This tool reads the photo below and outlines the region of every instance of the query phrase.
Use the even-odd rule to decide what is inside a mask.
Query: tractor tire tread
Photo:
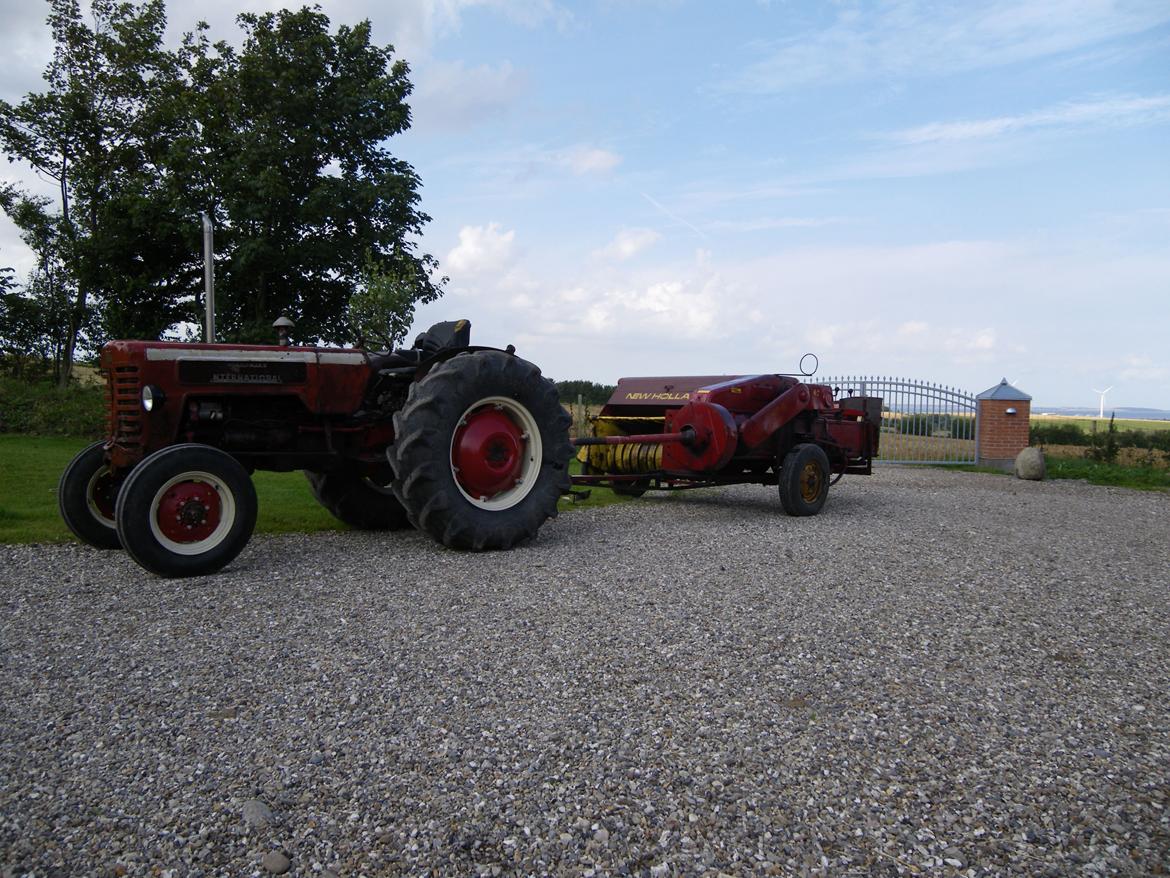
[[[381,530],[396,530],[408,527],[409,523],[405,511],[390,489],[380,488],[356,469],[347,468],[328,472],[305,471],[305,475],[315,499],[337,519],[355,529],[376,531]]]
[[[121,545],[116,528],[96,518],[89,507],[88,491],[91,478],[104,464],[104,441],[98,441],[86,447],[72,459],[60,477],[57,492],[58,508],[63,521],[72,533],[88,545],[103,550],[121,549]]]
[[[573,454],[568,438],[569,416],[560,405],[555,388],[532,363],[499,351],[465,352],[435,366],[425,377],[411,386],[405,406],[393,416],[396,438],[388,452],[395,474],[393,490],[414,523],[448,547],[474,550],[505,549],[534,536],[546,519],[556,517],[558,497],[569,488],[568,458]],[[527,408],[541,428],[542,452],[537,486],[515,506],[499,511],[487,511],[471,505],[457,485],[450,464],[451,440],[462,413],[479,399],[495,395],[512,397]]]

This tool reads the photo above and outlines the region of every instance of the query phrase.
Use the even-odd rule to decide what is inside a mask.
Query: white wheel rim
[[[178,555],[193,556],[208,552],[224,542],[236,521],[236,506],[233,493],[221,478],[203,471],[194,471],[180,474],[170,479],[157,490],[150,503],[149,524],[152,535],[162,547]],[[165,495],[173,486],[184,482],[196,482],[205,484],[213,489],[218,496],[220,504],[220,519],[218,525],[206,538],[193,542],[177,542],[161,532],[158,522],[159,507]]]
[[[539,427],[535,419],[526,407],[514,399],[500,396],[493,396],[479,400],[464,411],[456,424],[461,426],[471,414],[485,407],[494,407],[506,413],[520,430],[523,443],[521,470],[515,485],[491,496],[475,496],[467,491],[460,482],[457,468],[454,463],[455,441],[457,430],[453,431],[448,459],[455,485],[464,498],[478,508],[490,511],[501,511],[512,507],[523,501],[536,486],[542,462],[542,441]]]

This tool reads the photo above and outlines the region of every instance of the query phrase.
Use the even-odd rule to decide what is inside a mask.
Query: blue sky
[[[419,171],[431,224],[422,243],[450,277],[447,296],[419,313],[419,324],[458,316],[471,318],[480,344],[512,344],[555,378],[794,370],[803,351],[817,352],[823,374],[866,373],[929,379],[979,392],[1006,376],[1044,405],[1096,405],[1094,389],[1113,385],[1108,404],[1170,408],[1170,6],[1163,2],[1069,2],[953,3],[675,2],[514,0],[374,3],[351,1],[321,4],[336,23],[370,17],[378,42],[392,42],[413,67],[415,126],[392,147]],[[47,55],[39,7],[5,0],[5,97],[33,88]],[[223,36],[240,4],[211,0],[199,8]],[[0,230],[0,262],[19,262],[8,227]],[[175,32],[191,26],[178,6],[171,7]]]

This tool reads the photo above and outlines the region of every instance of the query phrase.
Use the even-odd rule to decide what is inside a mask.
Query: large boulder
[[[1016,456],[1014,464],[1014,472],[1018,478],[1026,480],[1043,480],[1046,476],[1046,467],[1043,453],[1039,448],[1029,447],[1024,449]]]

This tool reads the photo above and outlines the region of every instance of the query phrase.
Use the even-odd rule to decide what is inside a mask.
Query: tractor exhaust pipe
[[[214,275],[213,262],[213,224],[208,214],[205,210],[201,215],[203,235],[205,286],[205,314],[204,343],[214,343],[215,339]]]

